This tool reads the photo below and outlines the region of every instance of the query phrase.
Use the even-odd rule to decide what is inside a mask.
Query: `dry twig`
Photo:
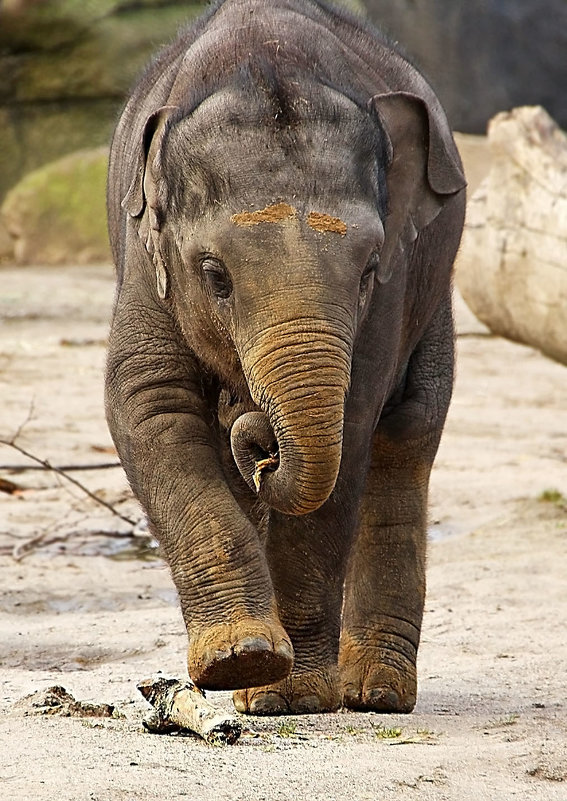
[[[75,464],[50,466],[50,469],[58,471],[87,471],[96,470],[117,468],[121,467],[121,463],[117,461],[113,462],[88,464]],[[46,470],[43,464],[24,465],[18,464],[0,464],[0,470],[14,472],[22,472],[38,470]],[[0,444],[6,444],[5,440],[1,440]]]
[[[16,443],[17,438],[23,429],[22,425],[11,440],[0,439],[0,445],[12,448],[24,456],[30,459],[47,470],[59,475],[78,488],[94,501],[108,509],[111,513],[130,525],[135,526],[136,522],[118,511],[110,504],[102,499],[92,492],[83,484],[71,476],[64,470],[58,467],[52,465],[46,460],[40,458],[26,450]]]
[[[132,531],[125,532],[115,531],[95,531],[69,531],[61,533],[52,533],[48,531],[43,532],[34,537],[24,539],[15,546],[9,546],[5,548],[0,548],[0,554],[5,553],[10,554],[15,561],[20,561],[33,551],[53,545],[75,539],[80,543],[86,540],[92,540],[95,536],[100,536],[106,539],[127,539],[134,540],[137,535]]]

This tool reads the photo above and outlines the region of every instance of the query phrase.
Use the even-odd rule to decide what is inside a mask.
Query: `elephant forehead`
[[[168,131],[165,146],[165,165],[170,183],[209,199],[205,205],[220,203],[231,204],[236,213],[262,212],[265,206],[287,199],[294,205],[292,198],[299,196],[303,202],[311,202],[313,212],[334,217],[340,215],[325,206],[339,200],[364,199],[377,201],[380,191],[377,169],[376,131],[368,116],[345,97],[324,87],[309,88],[303,103],[297,103],[297,119],[290,125],[278,127],[266,122],[266,111],[258,100],[248,98],[232,87],[217,92],[209,97],[192,113],[178,121]],[[279,207],[276,212],[239,218],[234,224],[254,224],[258,222],[279,222],[278,213],[287,214]],[[329,230],[329,220],[312,218],[309,222],[319,226],[318,230]],[[321,198],[322,209],[314,203]]]
[[[203,252],[212,253],[224,261],[235,280],[256,280],[258,273],[272,275],[270,280],[286,282],[293,276],[327,281],[337,275],[337,280],[349,282],[348,273],[357,277],[372,252],[379,251],[384,240],[384,229],[378,211],[369,204],[330,205],[319,210],[298,201],[296,206],[292,198],[270,202],[219,209],[215,215],[201,220],[185,237],[187,261],[193,261]]]
[[[297,218],[298,214],[297,210],[287,203],[279,202],[265,207],[261,209],[252,211],[247,210],[232,215],[229,220],[238,227],[247,227],[259,225],[263,223],[279,223]],[[317,211],[309,211],[306,216],[307,225],[320,233],[331,233],[345,236],[347,232],[347,224],[339,217]]]

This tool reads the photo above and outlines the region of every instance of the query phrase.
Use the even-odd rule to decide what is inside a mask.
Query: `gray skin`
[[[110,233],[118,278],[107,365],[107,417],[122,463],[164,552],[177,588],[189,638],[188,672],[201,688],[235,689],[236,708],[254,714],[316,712],[345,706],[382,711],[411,711],[416,699],[416,659],[425,593],[426,506],[429,476],[449,404],[453,375],[453,329],[450,293],[451,271],[463,224],[465,198],[463,169],[442,109],[425,80],[377,32],[315,0],[225,0],[159,56],[137,85],[118,124],[111,151],[108,198]]]

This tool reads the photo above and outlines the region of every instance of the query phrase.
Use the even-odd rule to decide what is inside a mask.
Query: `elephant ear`
[[[148,117],[145,123],[136,153],[134,174],[128,190],[122,201],[121,205],[132,218],[140,218],[138,233],[152,259],[156,272],[156,283],[159,297],[163,299],[167,296],[168,280],[167,269],[159,245],[159,238],[166,201],[166,186],[161,167],[161,158],[162,146],[168,120],[178,110],[178,106],[163,106]]]
[[[441,112],[432,111],[420,97],[404,92],[375,95],[369,103],[378,115],[388,141],[390,164],[386,178],[388,190],[388,212],[385,224],[385,240],[377,276],[380,282],[385,283],[391,276],[396,260],[410,249],[420,232],[435,219],[451,196],[465,188],[466,182],[458,152],[445,119],[438,116]]]

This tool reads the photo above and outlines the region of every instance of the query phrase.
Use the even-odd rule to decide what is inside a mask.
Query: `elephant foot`
[[[339,666],[343,706],[357,711],[372,711],[386,713],[410,713],[415,706],[417,693],[417,679],[415,663],[402,654],[386,647],[366,646],[357,645],[352,642],[346,644],[341,642]]]
[[[337,668],[330,668],[321,670],[294,673],[288,678],[275,684],[235,692],[233,696],[234,705],[238,712],[255,715],[281,715],[318,713],[336,711],[340,705],[340,695]]]
[[[294,654],[290,639],[279,622],[267,622],[251,618],[247,618],[234,623],[217,624],[199,632],[190,638],[188,661],[189,675],[199,688],[214,690],[232,690],[269,684],[284,678],[292,671]]]

